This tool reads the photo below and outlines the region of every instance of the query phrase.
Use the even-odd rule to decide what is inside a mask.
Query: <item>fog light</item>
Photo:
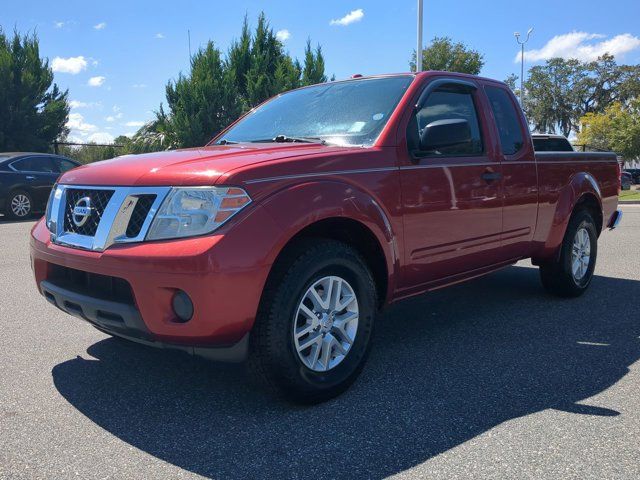
[[[193,315],[194,309],[192,301],[186,292],[179,290],[174,294],[172,301],[172,305],[174,312],[178,318],[182,322],[186,322],[190,320]]]

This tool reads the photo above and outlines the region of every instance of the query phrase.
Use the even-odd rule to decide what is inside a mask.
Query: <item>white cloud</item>
[[[284,42],[290,38],[291,36],[290,32],[286,29],[283,29],[276,32],[276,37],[279,41]]]
[[[60,57],[56,57],[53,59],[51,67],[54,72],[77,74],[86,69],[87,65],[86,59],[82,56],[78,56],[76,57],[72,57],[66,58]]]
[[[59,29],[63,28],[65,26],[66,22],[62,21],[58,21],[54,22],[54,28]]]
[[[330,25],[335,25],[346,26],[352,23],[360,21],[364,16],[364,12],[361,8],[352,11],[343,17],[338,19],[334,19],[330,21]]]
[[[90,132],[97,130],[97,128],[95,125],[85,122],[83,115],[79,113],[70,113],[66,126],[74,132],[80,135],[85,135]]]
[[[574,31],[570,33],[555,36],[545,44],[542,48],[525,51],[525,60],[535,62],[557,57],[577,59],[581,61],[592,61],[607,53],[613,55],[617,58],[633,50],[640,48],[640,39],[628,33],[623,34],[607,39],[605,35]],[[516,63],[521,61],[521,55],[519,52],[514,59]]]
[[[113,122],[117,119],[121,119],[123,116],[123,114],[122,113],[118,111],[119,112],[114,115],[112,115],[105,117],[105,120],[108,122]],[[114,111],[116,111],[115,109]]]
[[[128,121],[130,122],[126,122],[124,125],[128,127],[140,127],[144,125],[146,123],[142,121]]]
[[[107,24],[106,22],[101,22],[97,24],[92,27],[97,30],[102,30],[106,28]]]
[[[155,36],[155,38],[160,39],[164,39],[165,37],[165,35],[161,33],[156,33]]]
[[[140,84],[133,84],[132,87],[135,88],[146,88],[147,86],[147,85],[142,83]]]
[[[76,100],[72,100],[68,103],[72,109],[83,108],[89,108],[102,106],[100,102],[84,102]]]
[[[102,144],[108,144],[113,143],[114,137],[110,133],[106,132],[95,132],[87,137],[87,141]]]
[[[91,77],[88,82],[88,85],[92,87],[98,87],[103,85],[106,79],[104,76],[94,76],[96,77]]]

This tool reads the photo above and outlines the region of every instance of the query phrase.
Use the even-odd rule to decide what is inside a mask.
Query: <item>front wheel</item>
[[[594,221],[589,213],[585,211],[579,211],[571,218],[562,244],[559,257],[556,262],[541,265],[540,270],[541,280],[544,286],[549,292],[559,296],[568,297],[576,297],[582,295],[588,287],[592,279],[597,257],[597,232]]]
[[[251,336],[249,366],[261,381],[277,393],[291,400],[302,403],[319,403],[342,393],[357,377],[364,365],[370,346],[377,303],[375,286],[371,272],[359,254],[347,244],[329,240],[311,240],[297,245],[280,261],[264,293],[261,307]]]
[[[33,213],[33,203],[30,195],[26,191],[18,190],[11,193],[8,197],[5,214],[11,219],[18,220],[27,218]]]

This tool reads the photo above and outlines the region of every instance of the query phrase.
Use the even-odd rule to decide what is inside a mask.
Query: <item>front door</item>
[[[506,87],[491,84],[484,87],[493,114],[502,152],[503,194],[504,198],[503,215],[502,251],[504,261],[529,256],[536,226],[538,205],[538,182],[535,156],[531,142],[525,142],[527,135],[527,125],[517,106],[515,97]]]
[[[407,157],[400,169],[404,224],[404,264],[402,280],[405,291],[417,286],[424,288],[455,279],[456,275],[463,274],[497,263],[500,258],[500,240],[502,229],[502,204],[501,167],[487,124],[487,118],[479,113],[483,111],[484,100],[476,86],[468,82],[444,83],[440,80],[437,87],[427,85],[423,100],[409,124],[407,134]],[[425,128],[436,121],[467,121],[471,137],[466,142],[424,151],[419,139]]]

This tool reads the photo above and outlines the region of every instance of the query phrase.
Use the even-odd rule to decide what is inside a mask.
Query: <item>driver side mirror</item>
[[[464,119],[443,119],[428,123],[421,133],[420,138],[420,150],[424,152],[432,151],[441,148],[468,144],[472,142],[471,132],[468,121]]]

